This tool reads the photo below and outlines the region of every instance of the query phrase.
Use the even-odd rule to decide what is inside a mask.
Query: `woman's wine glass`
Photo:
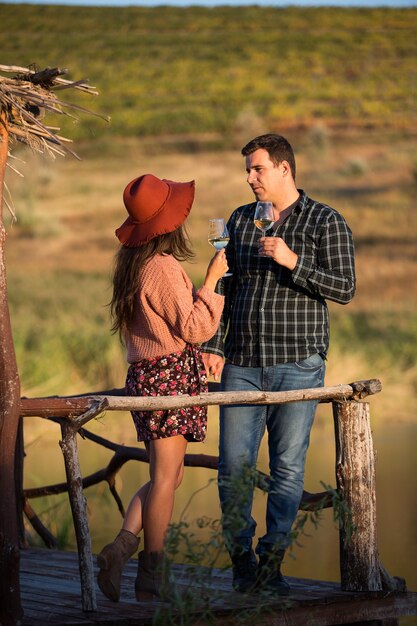
[[[272,202],[266,202],[258,201],[255,210],[254,219],[254,223],[257,228],[262,231],[262,237],[266,237],[266,231],[271,228],[275,221],[274,214],[273,206]]]
[[[208,242],[218,251],[224,248],[228,245],[230,239],[228,230],[224,219],[222,218],[209,219],[209,225]],[[223,277],[231,276],[231,273],[225,273]]]

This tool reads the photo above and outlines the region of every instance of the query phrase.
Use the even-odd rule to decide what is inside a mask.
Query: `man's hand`
[[[224,366],[224,359],[220,356],[215,354],[202,352],[202,356],[203,360],[206,370],[208,377],[213,374],[215,382],[220,380],[221,373]]]
[[[278,263],[292,271],[296,266],[298,255],[289,248],[282,238],[278,237],[262,237],[259,241],[259,253],[261,256],[270,257]]]

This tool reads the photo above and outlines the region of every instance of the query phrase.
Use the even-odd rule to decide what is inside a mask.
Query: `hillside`
[[[308,127],[322,120],[332,127],[350,127],[407,130],[417,127],[416,103],[417,87],[417,9],[382,9],[226,7],[210,8],[137,7],[105,8],[0,4],[0,38],[1,64],[69,67],[71,79],[88,78],[101,92],[100,101],[89,102],[82,95],[79,103],[112,116],[110,127],[98,119],[83,119],[75,128],[70,120],[72,136],[90,138],[102,135],[140,135],[212,133],[211,140],[219,148],[243,129],[252,128],[256,132],[264,128],[285,130]]]

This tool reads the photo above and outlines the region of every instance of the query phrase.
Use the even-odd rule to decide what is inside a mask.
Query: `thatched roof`
[[[56,94],[62,90],[75,89],[93,95],[98,95],[96,89],[88,84],[86,80],[75,81],[63,80],[62,75],[66,74],[67,70],[56,68],[46,68],[41,70],[30,67],[0,65],[0,115],[6,120],[9,146],[13,146],[14,141],[23,142],[36,152],[47,153],[54,158],[57,154],[63,156],[67,152],[78,158],[76,154],[67,145],[72,140],[58,134],[60,128],[48,126],[42,121],[47,113],[60,114],[76,118],[75,112],[88,113],[109,120],[103,116],[71,103],[61,100]],[[11,197],[9,192],[9,201],[3,196],[4,201],[11,214],[15,218]],[[8,166],[17,173],[21,173],[7,161]],[[12,156],[9,149],[8,156]],[[2,138],[0,133],[0,142]]]
[[[58,134],[59,128],[47,126],[42,121],[46,113],[63,114],[74,118],[74,112],[81,112],[98,115],[81,107],[64,101],[57,97],[57,92],[69,89],[75,89],[93,95],[98,95],[97,91],[84,80],[74,82],[61,78],[68,71],[56,68],[48,68],[40,70],[15,66],[0,65],[0,111],[6,111],[10,141],[17,140],[27,144],[37,152],[48,152],[52,157],[56,154],[63,155],[67,152],[77,156],[67,145],[71,140]]]

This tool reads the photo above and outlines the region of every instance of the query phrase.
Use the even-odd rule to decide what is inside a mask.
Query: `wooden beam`
[[[56,417],[67,417],[71,420],[74,416],[78,416],[88,411],[96,402],[96,397],[77,397],[67,398],[62,397],[46,398],[22,398],[20,402],[20,415],[23,416]],[[106,410],[107,406],[103,405],[103,410]]]
[[[324,402],[362,397],[376,393],[381,390],[381,384],[378,379],[354,383],[327,387],[279,392],[235,391],[221,392],[210,392],[193,396],[184,395],[180,396],[137,397],[127,396],[100,395],[45,398],[22,398],[20,408],[21,416],[58,417],[67,417],[79,428],[101,411],[162,410],[194,406],[226,405],[235,404],[262,404],[267,405],[281,403],[288,403],[309,400],[316,400]]]

